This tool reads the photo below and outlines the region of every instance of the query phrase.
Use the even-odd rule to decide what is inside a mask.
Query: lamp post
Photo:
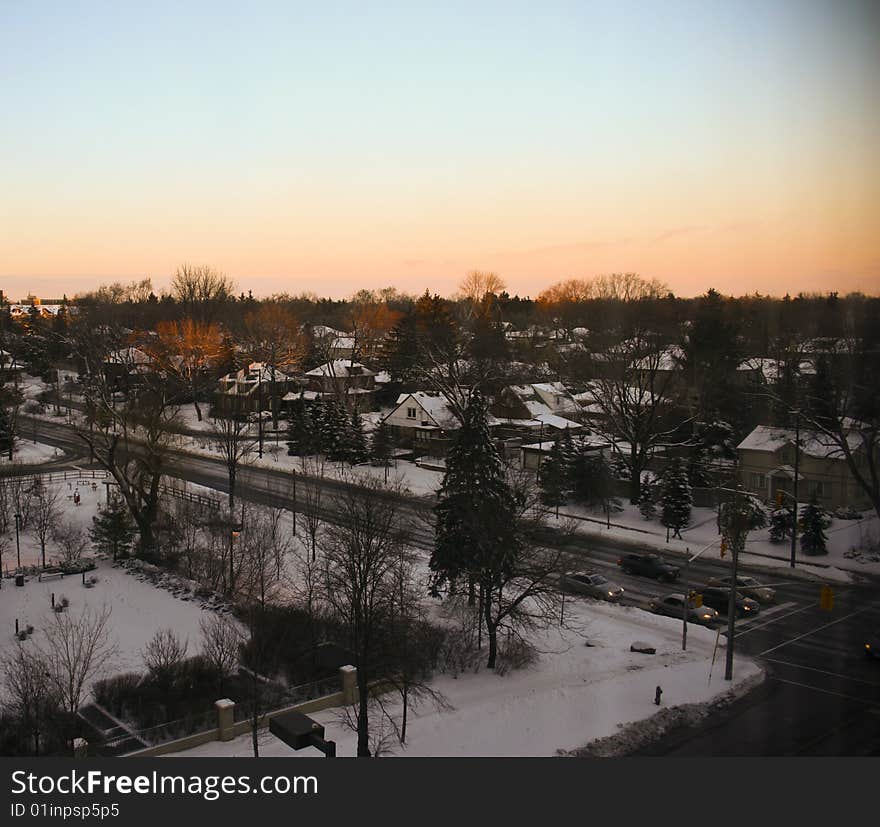
[[[21,517],[20,513],[15,513],[14,517],[15,519],[16,539],[17,561],[17,568],[20,569],[21,567],[20,554],[20,531]]]
[[[292,470],[292,501],[291,506],[293,535],[296,536],[296,512],[297,508],[296,489],[296,482],[297,476],[295,466]]]
[[[796,416],[795,423],[795,448],[793,494],[793,518],[791,536],[791,543],[790,564],[791,568],[795,568],[797,526],[798,518],[798,501],[799,461],[800,413],[800,409],[794,412]]]

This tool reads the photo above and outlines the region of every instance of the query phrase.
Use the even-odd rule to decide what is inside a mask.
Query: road
[[[767,678],[758,689],[714,714],[695,728],[677,732],[640,751],[640,755],[699,756],[722,755],[752,756],[767,755],[863,756],[880,754],[880,660],[869,660],[864,653],[864,640],[870,629],[880,628],[880,588],[876,579],[864,578],[850,585],[836,585],[833,611],[825,611],[818,606],[821,581],[794,578],[787,568],[765,569],[744,567],[740,570],[776,587],[777,600],[754,617],[736,622],[735,651],[755,658],[766,668]],[[652,598],[678,589],[648,579],[622,574],[616,560],[632,545],[576,534],[561,541],[572,554],[583,558],[584,565],[625,586],[627,604],[645,607]],[[237,496],[248,501],[290,507],[293,483],[291,474],[264,468],[243,467],[238,474]],[[218,459],[177,453],[169,465],[168,476],[227,491],[226,468]],[[298,475],[297,502],[301,510],[308,490],[321,489],[320,516],[331,523],[338,518],[338,499],[346,489],[345,484],[327,478],[309,481]],[[432,497],[405,497],[400,507],[411,519],[413,545],[429,551],[434,542],[430,521]],[[36,427],[39,440],[82,453],[81,442],[67,425],[39,420]],[[691,581],[696,589],[711,576],[730,573],[727,563],[699,558],[691,566]]]

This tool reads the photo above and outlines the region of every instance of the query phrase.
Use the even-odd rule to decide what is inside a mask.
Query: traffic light
[[[726,556],[727,548],[727,543],[726,539],[722,539],[720,547],[720,557],[723,558]]]
[[[833,589],[829,586],[822,586],[820,593],[820,608],[825,611],[833,611],[834,597]]]

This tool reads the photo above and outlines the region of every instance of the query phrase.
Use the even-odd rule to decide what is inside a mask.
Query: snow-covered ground
[[[391,754],[410,756],[550,756],[576,750],[597,739],[610,737],[627,742],[637,738],[640,729],[655,730],[654,716],[673,706],[708,703],[732,693],[742,693],[762,678],[762,671],[749,659],[736,658],[733,682],[724,681],[724,641],[711,630],[689,625],[687,652],[681,651],[681,622],[635,609],[574,599],[566,604],[566,629],[555,628],[534,641],[541,653],[536,664],[501,675],[484,670],[452,677],[444,674],[431,682],[432,688],[442,693],[453,708],[441,711],[427,702],[410,712],[406,747],[395,744]],[[325,737],[337,741],[337,756],[356,755],[356,736],[339,723],[339,711],[328,710],[312,716],[326,727]],[[252,756],[250,735],[227,742],[210,743],[185,752],[179,756]],[[262,737],[261,755],[313,757],[319,753],[311,748],[296,752],[267,733]],[[630,652],[630,645],[636,641],[649,643],[658,650],[654,656]],[[657,685],[662,689],[661,706],[653,704]]]
[[[15,643],[14,633],[16,618],[21,629],[31,624],[34,628],[33,639],[39,644],[42,630],[51,620],[51,595],[55,593],[56,603],[66,596],[70,603],[68,611],[77,616],[87,608],[99,612],[105,605],[111,608],[110,628],[112,641],[118,646],[118,652],[108,667],[107,674],[129,671],[143,671],[142,649],[159,629],[170,627],[189,640],[190,652],[197,652],[202,641],[198,622],[205,612],[196,601],[184,600],[137,578],[120,567],[114,567],[111,561],[99,560],[96,569],[85,576],[98,579],[93,588],[84,588],[80,574],[39,582],[36,576],[28,578],[24,586],[16,587],[12,579],[4,579],[0,599],[0,663]]]
[[[4,453],[0,458],[0,468],[5,469],[12,465],[35,465],[63,458],[65,454],[61,449],[39,442],[35,443],[19,435],[15,442],[12,463],[8,459],[8,454]]]

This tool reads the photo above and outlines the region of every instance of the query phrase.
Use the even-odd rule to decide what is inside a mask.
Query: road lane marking
[[[830,622],[789,640],[785,641],[758,654],[757,657],[762,657],[778,649],[791,644],[795,642],[832,626],[866,611],[872,607],[866,607]],[[807,608],[813,608],[809,606]]]
[[[751,626],[766,618],[778,613],[783,610],[798,605],[796,602],[787,602],[766,610],[759,610],[756,614],[745,617],[737,618],[737,626],[742,627]]]
[[[880,708],[880,703],[864,699],[829,690],[822,689],[808,684],[777,678],[774,675],[773,679],[780,683],[786,684],[808,689],[863,704],[872,707]]]
[[[846,675],[803,665],[776,659],[766,658],[767,662],[809,671],[815,672],[829,676],[843,679],[852,682],[862,683],[875,688],[880,689],[880,683],[875,682]]]
[[[735,633],[735,638],[753,631],[759,630],[789,617],[812,608],[812,605],[807,605],[779,617],[775,617],[764,623],[751,626],[743,631]],[[790,603],[786,604],[781,604],[780,608],[783,606],[798,605],[795,603]],[[760,619],[756,616],[755,620],[756,622]]]

